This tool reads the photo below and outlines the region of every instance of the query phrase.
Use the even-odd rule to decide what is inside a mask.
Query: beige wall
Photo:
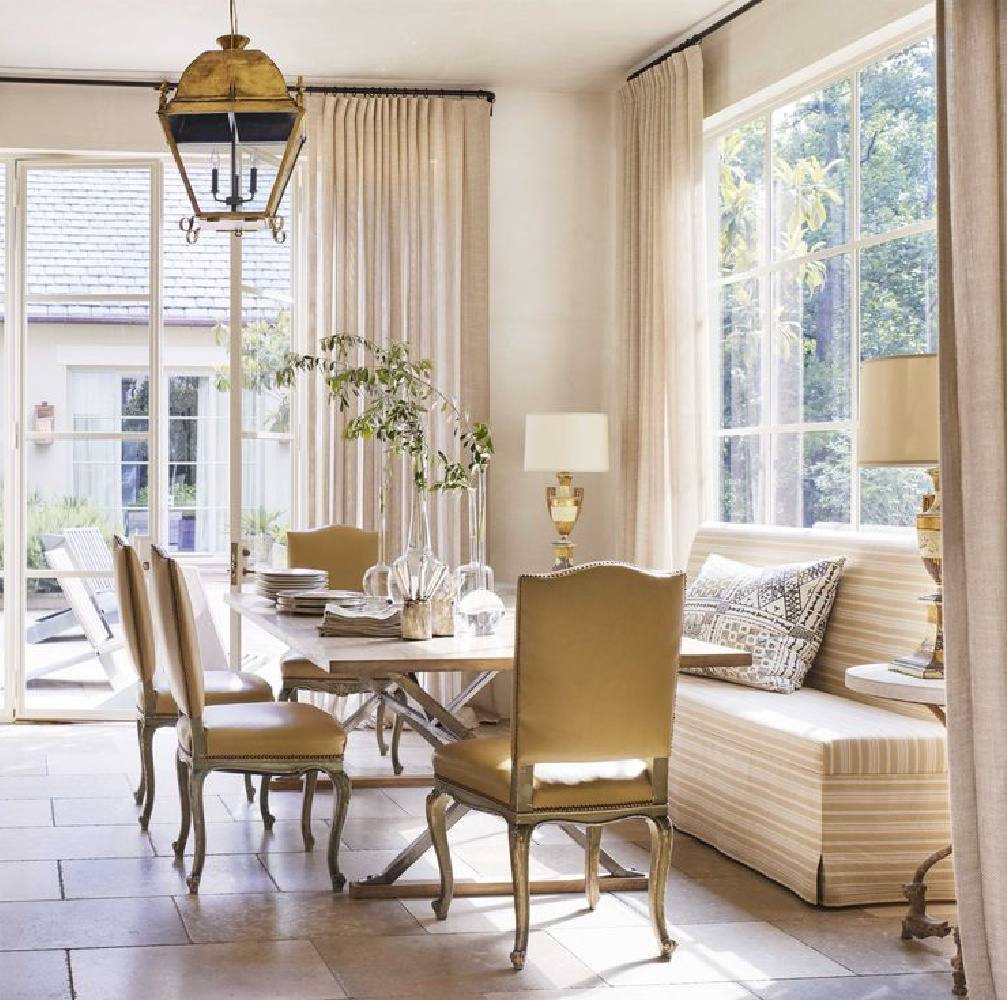
[[[810,66],[901,18],[921,10],[934,8],[932,0],[767,0],[708,37],[703,43],[705,114],[712,115]]]
[[[555,535],[546,513],[543,492],[552,476],[522,471],[525,413],[572,410],[605,411],[612,366],[607,351],[613,320],[614,231],[612,101],[607,95],[501,91],[494,109],[491,138],[491,422],[498,452],[490,475],[489,555],[499,580],[513,581],[520,572],[549,569]],[[587,488],[587,504],[575,534],[578,561],[611,557],[614,533],[611,474],[586,474],[577,480]]]

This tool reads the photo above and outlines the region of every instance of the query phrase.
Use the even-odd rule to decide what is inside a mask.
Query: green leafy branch
[[[357,413],[346,420],[342,436],[348,440],[375,440],[387,445],[392,453],[408,456],[412,460],[414,484],[420,489],[450,491],[469,488],[474,475],[488,466],[493,453],[492,436],[486,423],[472,422],[460,404],[433,383],[433,363],[428,359],[413,359],[411,345],[400,340],[383,347],[357,335],[337,334],[320,340],[321,355],[287,354],[275,377],[277,387],[291,387],[300,371],[320,374],[340,412],[346,413],[354,403],[361,405]],[[442,450],[430,455],[429,418],[432,413],[443,414],[466,455],[464,462],[453,459]]]

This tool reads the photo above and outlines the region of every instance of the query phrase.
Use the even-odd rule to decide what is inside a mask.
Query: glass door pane
[[[23,709],[28,717],[107,716],[135,713],[135,679],[123,641],[112,572],[111,537],[116,532],[131,538],[152,535],[152,425],[154,417],[150,388],[151,316],[151,166],[45,166],[28,164],[23,175],[25,261],[21,361],[23,448],[21,515],[24,519],[23,586],[25,621]]]
[[[8,452],[8,380],[6,331],[8,327],[6,297],[7,271],[6,267],[7,247],[7,163],[0,158],[0,416],[0,454],[6,456]],[[6,505],[9,499],[5,460],[0,462],[0,718],[9,718],[12,713],[12,702],[7,682],[8,667],[7,622],[7,596],[9,592],[6,570],[7,560],[9,519],[6,514]]]

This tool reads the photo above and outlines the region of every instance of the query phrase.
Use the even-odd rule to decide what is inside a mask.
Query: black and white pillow
[[[809,562],[758,568],[712,554],[706,559],[696,580],[688,587],[684,618],[684,635],[727,646],[750,650],[753,662],[747,667],[709,666],[682,669],[686,672],[780,693],[792,693],[801,687],[821,644],[846,559],[840,557]]]

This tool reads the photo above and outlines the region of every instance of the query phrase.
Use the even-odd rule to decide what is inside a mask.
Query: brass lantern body
[[[158,116],[193,209],[193,218],[181,222],[191,243],[198,235],[198,221],[241,229],[265,221],[279,240],[285,227],[277,212],[304,140],[301,127],[304,114],[303,85],[299,82],[296,96],[292,96],[278,67],[262,50],[247,48],[249,38],[234,33],[218,37],[219,50],[205,51],[188,65],[171,94],[170,84],[162,84]],[[193,178],[193,157],[199,158],[204,171],[206,156],[213,156],[213,190]],[[270,189],[260,197],[256,187],[260,158],[268,176],[276,166]],[[219,197],[218,184],[221,164],[226,168],[225,197]]]

